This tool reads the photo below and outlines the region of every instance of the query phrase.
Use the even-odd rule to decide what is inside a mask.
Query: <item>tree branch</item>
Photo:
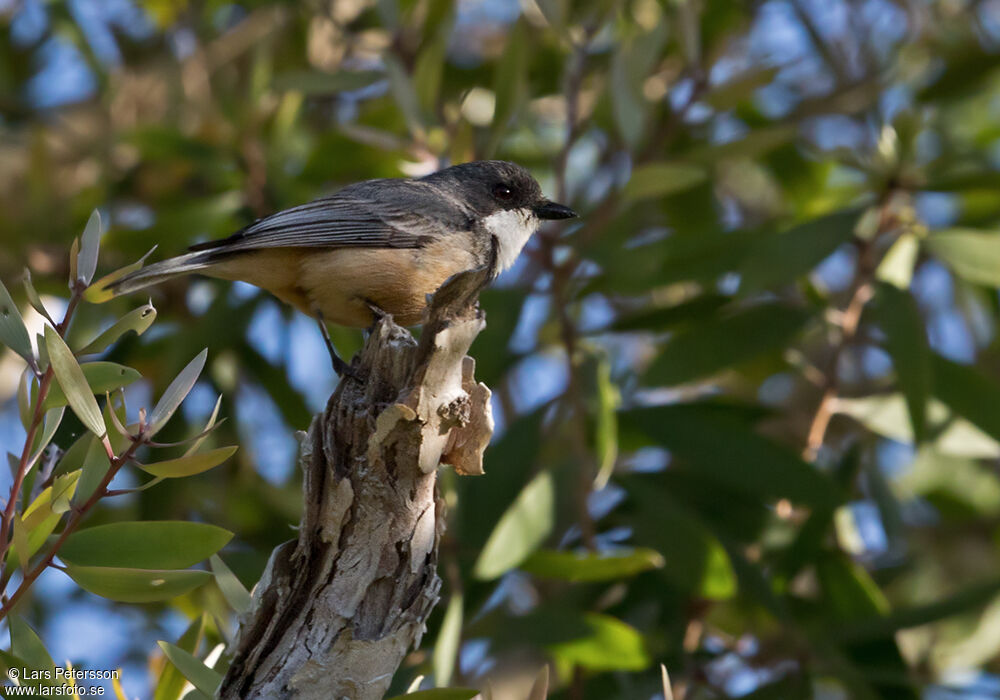
[[[473,380],[474,361],[465,354],[485,323],[477,304],[478,293],[491,277],[486,269],[456,275],[434,294],[420,343],[387,316],[377,321],[353,367],[360,380],[341,381],[322,415],[315,417],[300,450],[304,474],[304,510],[297,539],[276,548],[254,593],[254,606],[243,619],[233,646],[233,660],[219,692],[219,698],[346,698],[362,700],[382,698],[406,652],[420,641],[426,620],[437,601],[441,582],[437,574],[438,544],[445,525],[443,505],[436,494],[436,469],[444,461],[463,474],[482,474],[482,453],[493,431],[489,389]]]

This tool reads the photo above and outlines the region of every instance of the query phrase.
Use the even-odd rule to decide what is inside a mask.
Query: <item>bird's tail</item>
[[[169,279],[187,274],[210,267],[218,258],[214,251],[193,252],[182,255],[144,267],[106,285],[105,289],[117,295],[133,292],[159,283]]]

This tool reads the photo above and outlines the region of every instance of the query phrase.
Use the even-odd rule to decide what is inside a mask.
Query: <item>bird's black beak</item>
[[[541,204],[534,207],[534,211],[538,218],[545,220],[557,220],[577,217],[577,214],[571,209],[563,205],[548,200],[544,200]]]

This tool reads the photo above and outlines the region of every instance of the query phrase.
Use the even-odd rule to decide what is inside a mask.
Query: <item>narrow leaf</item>
[[[617,552],[595,552],[581,553],[545,550],[538,550],[519,566],[524,571],[546,578],[553,578],[576,582],[607,581],[627,578],[648,570],[664,567],[664,558],[653,549],[639,548]]]
[[[179,647],[161,640],[158,644],[170,661],[185,678],[200,691],[210,697],[215,697],[216,692],[223,679],[219,673],[205,665],[201,660]]]
[[[187,681],[171,662],[164,665],[154,691],[153,700],[179,700],[184,687]],[[203,613],[192,622],[178,640],[176,646],[189,653],[194,654],[202,640],[207,616]]]
[[[238,450],[236,446],[218,448],[202,453],[159,462],[151,464],[136,464],[140,469],[154,476],[169,478],[185,477],[201,473],[218,465],[225,461]]]
[[[210,558],[210,565],[217,584],[227,602],[238,615],[243,615],[250,610],[252,603],[252,597],[239,579],[217,554],[213,554]]]
[[[207,349],[200,352],[174,379],[152,411],[149,418],[149,436],[155,434],[170,418],[193,387],[204,368],[207,356]]]
[[[29,302],[35,310],[53,325],[56,323],[45,308],[40,296],[34,286],[29,268],[25,268],[23,282]]]
[[[97,567],[121,567],[143,569],[183,569],[204,560],[222,548],[234,536],[229,531],[207,524],[182,521],[141,521],[115,523],[97,526],[75,532],[64,543],[58,554],[61,559],[75,565]]]
[[[91,394],[103,394],[128,385],[141,378],[140,373],[132,368],[110,362],[99,361],[95,362],[82,363],[79,367],[88,386]],[[43,405],[44,409],[49,409],[60,406],[64,406],[68,403],[68,399],[61,386],[54,384],[50,388]]]
[[[117,321],[109,328],[102,332],[89,343],[77,351],[79,355],[84,355],[100,353],[128,332],[133,331],[140,337],[152,324],[156,320],[157,311],[150,302],[130,312]]]
[[[10,614],[8,620],[11,642],[11,652],[28,664],[29,668],[38,669],[52,669],[56,666],[44,644],[35,631],[18,615]]]
[[[35,362],[32,350],[30,338],[19,310],[9,294],[5,286],[0,281],[0,343],[7,346],[31,365]]]
[[[634,171],[624,189],[623,196],[626,202],[632,203],[649,198],[668,196],[689,189],[706,181],[708,174],[704,166],[681,163],[673,163],[659,162],[641,166]]]
[[[78,278],[82,280],[85,284],[89,285],[96,270],[98,258],[100,241],[103,231],[102,217],[96,208],[91,215],[82,234],[80,251],[78,255],[77,272]]]
[[[544,700],[548,697],[549,683],[549,668],[546,663],[539,671],[531,688],[528,696],[528,700]]]
[[[971,282],[1000,288],[1000,234],[967,229],[952,229],[934,234],[925,239],[924,244],[934,255],[946,263],[959,276]]]
[[[155,245],[137,261],[129,265],[119,269],[103,277],[88,287],[84,293],[83,298],[89,303],[96,304],[100,304],[113,299],[115,295],[108,287],[115,282],[125,276],[140,269],[143,265],[145,260],[157,249]]]
[[[649,664],[649,656],[642,636],[635,628],[611,616],[591,613],[585,613],[584,621],[590,633],[578,639],[552,645],[548,647],[561,666],[569,667],[576,665],[595,671],[629,670],[634,671],[644,670]]]
[[[461,640],[461,635],[463,620],[463,596],[456,592],[451,595],[434,648],[433,657],[434,678],[436,685],[443,687],[450,685]]]
[[[477,578],[489,580],[496,578],[525,560],[551,533],[554,523],[555,492],[553,478],[550,472],[544,471],[528,483],[500,519],[483,548],[475,565],[474,574]]]
[[[152,602],[170,599],[187,593],[211,580],[210,572],[191,570],[156,570],[108,567],[95,567],[67,565],[66,572],[80,587],[89,592],[114,601],[132,603]]]
[[[84,374],[69,348],[53,327],[45,325],[45,344],[54,373],[70,406],[84,425],[99,438],[103,438],[107,432],[100,409]]]
[[[80,477],[72,502],[77,505],[81,505],[89,500],[111,467],[102,441],[91,438],[80,468]]]
[[[409,693],[391,698],[388,700],[471,700],[479,695],[479,691],[475,689],[461,688],[437,688]]]
[[[919,442],[926,438],[927,404],[931,389],[931,354],[922,317],[915,301],[909,293],[889,284],[883,284],[878,287],[876,302],[873,306],[876,318],[886,337],[886,348],[893,362],[900,387],[906,399],[915,438]]]
[[[934,392],[941,401],[954,411],[967,419],[996,440],[1000,440],[1000,413],[996,409],[997,397],[1000,397],[1000,386],[995,380],[972,367],[956,363],[935,354],[931,356],[934,379]]]
[[[647,385],[673,385],[691,381],[740,364],[766,353],[779,351],[805,326],[812,316],[808,311],[777,303],[766,303],[717,315],[698,325],[679,332],[668,341],[645,375]]]

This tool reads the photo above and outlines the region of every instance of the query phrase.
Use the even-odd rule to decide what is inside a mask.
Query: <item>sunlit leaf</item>
[[[461,637],[463,621],[463,596],[459,593],[453,593],[450,597],[440,629],[435,643],[432,657],[435,683],[440,686],[446,686],[450,685],[461,642]]]
[[[93,594],[118,602],[135,603],[152,602],[170,599],[187,593],[212,579],[210,572],[193,570],[156,570],[110,567],[77,566],[68,564],[65,568],[66,573],[82,588]]]
[[[224,529],[209,524],[181,521],[143,521],[112,523],[79,530],[70,535],[59,551],[59,558],[74,565],[94,567],[119,567],[143,569],[183,569],[206,559],[227,544],[233,535]]]
[[[541,668],[536,676],[528,696],[527,700],[544,700],[548,697],[549,683],[549,671],[547,663]]]
[[[137,464],[139,468],[153,476],[171,478],[190,476],[206,471],[224,462],[236,452],[239,447],[231,446],[213,449],[206,452],[163,461],[150,464]]]
[[[155,406],[149,417],[149,435],[151,436],[158,432],[174,413],[195,384],[203,369],[207,358],[207,349],[200,352],[174,379]]]
[[[471,700],[479,695],[479,691],[475,689],[463,688],[437,688],[409,693],[391,698],[388,700]]]
[[[307,95],[330,95],[342,92],[358,90],[365,88],[386,77],[381,71],[371,70],[351,71],[343,70],[332,73],[323,72],[314,70],[297,70],[278,73],[274,78],[272,85],[278,91],[294,90]]]
[[[123,316],[110,327],[102,332],[86,345],[78,350],[78,354],[83,355],[100,353],[128,332],[133,331],[140,336],[150,327],[155,320],[157,312],[151,303],[147,303]]]
[[[528,483],[497,523],[476,562],[474,573],[477,578],[484,579],[496,578],[522,562],[551,534],[554,522],[555,492],[553,478],[550,472],[544,470]]]
[[[1000,286],[1000,234],[967,229],[950,229],[945,231],[937,232],[925,239],[924,244],[934,255],[942,260],[961,277],[971,282],[994,287]]]
[[[876,279],[891,284],[900,289],[909,289],[913,273],[919,254],[919,241],[913,233],[904,233],[892,245],[880,263],[876,271]]]
[[[611,616],[585,612],[583,619],[589,631],[587,635],[572,641],[551,645],[549,649],[561,667],[571,668],[574,664],[593,671],[629,670],[638,671],[648,667],[650,660],[642,635],[634,628]]]
[[[971,367],[959,364],[935,354],[931,356],[934,379],[934,394],[945,404],[954,411],[967,419],[995,440],[1000,440],[1000,411],[994,410],[1000,393],[1000,384],[991,378]]]
[[[658,552],[645,548],[605,552],[578,553],[562,551],[538,550],[519,566],[522,570],[545,578],[554,578],[577,582],[607,581],[627,578],[651,569],[660,568],[664,565],[664,559]]]
[[[219,673],[205,665],[201,660],[179,647],[161,640],[158,644],[170,661],[185,678],[200,691],[210,697],[215,697],[216,692],[223,679]]]
[[[125,276],[142,268],[144,262],[155,250],[157,246],[154,246],[136,262],[112,272],[93,283],[85,291],[83,297],[86,302],[93,304],[101,304],[114,298],[115,294],[107,287]]]
[[[103,438],[107,432],[100,409],[84,374],[72,353],[58,333],[51,326],[45,325],[45,343],[55,376],[70,406],[84,425],[99,438]]]
[[[88,501],[107,474],[111,466],[102,442],[95,439],[91,439],[80,467],[80,476],[75,493],[72,499],[73,504],[80,505]]]
[[[8,347],[23,358],[30,364],[34,362],[34,356],[32,350],[30,338],[19,310],[9,294],[5,286],[0,281],[0,343]]]

